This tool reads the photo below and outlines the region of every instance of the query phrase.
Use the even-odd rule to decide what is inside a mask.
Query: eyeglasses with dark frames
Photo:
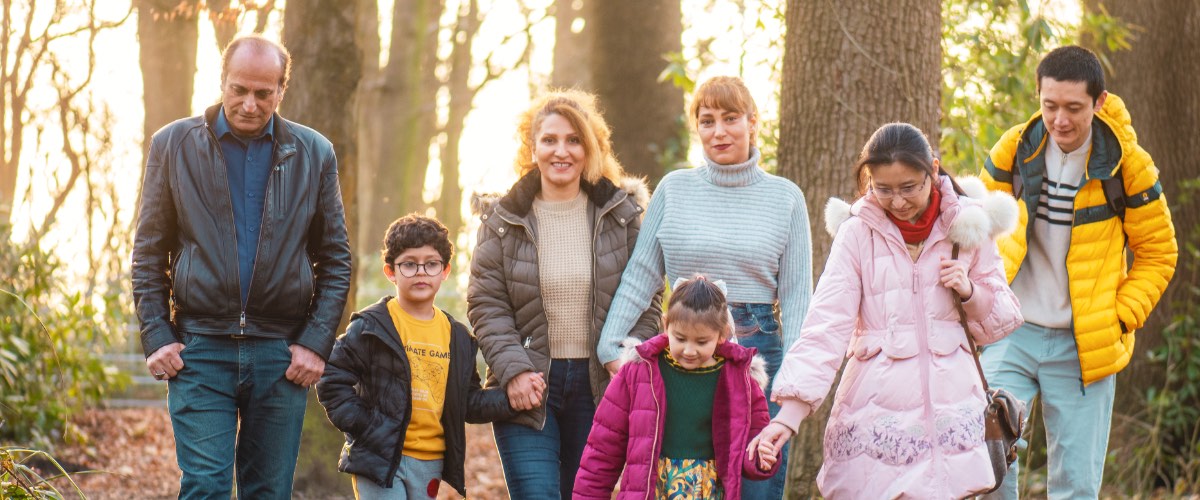
[[[404,261],[392,264],[393,268],[397,270],[403,277],[410,278],[415,277],[420,271],[428,276],[432,276],[440,274],[444,270],[445,262],[438,260],[432,260],[424,263],[419,263],[412,261]]]

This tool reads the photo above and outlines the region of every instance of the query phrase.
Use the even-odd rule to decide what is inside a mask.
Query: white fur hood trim
[[[965,196],[960,197],[960,211],[950,228],[948,234],[949,239],[965,248],[974,248],[1013,230],[1018,222],[1018,206],[1016,200],[1009,194],[997,191],[988,191],[981,180],[972,176],[965,176],[955,179],[959,186],[964,190]],[[838,227],[856,213],[860,208],[837,198],[830,198],[825,207],[825,227],[831,236],[836,236]],[[963,200],[964,197],[972,201]]]
[[[642,342],[641,340],[633,337],[627,337],[620,343],[622,351],[618,361],[621,366],[631,362],[648,362],[637,352],[637,348]],[[767,367],[765,359],[760,354],[755,354],[750,363],[750,375],[760,388],[765,391],[770,381],[767,371]],[[728,341],[737,343],[735,338]]]

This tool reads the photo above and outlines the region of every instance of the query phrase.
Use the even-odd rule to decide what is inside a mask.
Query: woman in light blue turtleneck
[[[758,164],[760,157],[754,141],[758,109],[743,82],[737,77],[714,77],[698,88],[688,112],[705,149],[705,163],[697,168],[674,171],[663,178],[652,197],[634,250],[608,313],[597,349],[598,359],[614,372],[622,341],[663,284],[664,273],[670,281],[699,274],[726,281],[739,344],[757,348],[766,360],[772,378],[780,366],[785,349],[797,338],[812,292],[811,238],[805,198],[799,188],[789,180],[766,173]],[[744,498],[781,499],[785,474],[766,481],[750,481],[743,485]],[[779,409],[771,404],[772,417]]]

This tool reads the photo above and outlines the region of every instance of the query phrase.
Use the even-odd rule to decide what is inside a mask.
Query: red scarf
[[[932,230],[934,223],[941,211],[940,204],[940,193],[934,178],[934,185],[931,191],[929,206],[915,222],[909,222],[895,217],[885,209],[885,214],[899,228],[905,243],[910,244],[917,244],[927,239]]]

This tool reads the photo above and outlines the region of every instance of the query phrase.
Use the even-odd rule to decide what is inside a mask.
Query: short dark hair
[[[289,51],[280,43],[258,34],[248,34],[238,36],[228,43],[222,54],[221,73],[221,84],[224,85],[228,72],[229,63],[238,49],[245,45],[250,49],[256,51],[272,50],[276,52],[283,72],[278,83],[280,88],[286,90],[290,75],[292,59]]]
[[[414,212],[398,219],[391,223],[385,234],[383,248],[381,253],[385,264],[391,265],[396,257],[409,249],[420,248],[428,245],[433,247],[439,254],[448,266],[453,254],[453,245],[450,240],[448,229],[436,219],[420,215]]]
[[[1084,82],[1087,86],[1087,91],[1094,104],[1105,90],[1104,72],[1100,61],[1096,54],[1085,48],[1072,45],[1055,48],[1041,60],[1036,69],[1037,79],[1037,89],[1040,94],[1042,78],[1048,78],[1064,82]]]
[[[732,322],[725,295],[718,286],[704,277],[698,275],[692,279],[685,281],[672,291],[668,302],[667,315],[667,321],[688,324],[703,324],[714,328],[721,333],[721,339],[727,339],[732,333]]]

